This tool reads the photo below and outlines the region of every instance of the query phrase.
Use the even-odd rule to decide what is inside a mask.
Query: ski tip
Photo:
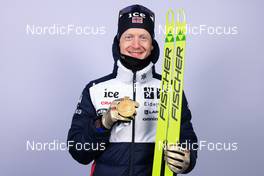
[[[174,27],[174,20],[175,22],[174,17],[174,11],[171,9],[169,9],[166,14],[166,28],[167,26],[166,31],[167,35],[169,33],[173,33]]]
[[[186,17],[185,12],[183,8],[179,9],[178,8],[177,19],[177,23],[186,23]]]

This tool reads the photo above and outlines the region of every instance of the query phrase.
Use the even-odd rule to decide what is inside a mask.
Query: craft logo
[[[111,105],[112,102],[110,101],[101,101],[101,105]]]
[[[105,88],[104,94],[104,98],[118,98],[119,96],[119,92],[106,91],[108,90],[106,89]]]
[[[142,80],[146,79],[147,75],[146,77],[146,73],[145,73],[141,75],[141,80]]]

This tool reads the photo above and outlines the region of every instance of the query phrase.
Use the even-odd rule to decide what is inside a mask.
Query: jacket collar
[[[122,64],[118,59],[117,64],[118,68],[117,69],[117,79],[119,79],[123,82],[129,83],[133,82],[134,73],[129,69],[122,65]],[[143,83],[148,81],[152,78],[153,74],[152,72],[152,68],[154,64],[151,62],[150,64],[143,69],[136,72],[135,71],[136,77],[135,83],[136,82],[138,82]]]

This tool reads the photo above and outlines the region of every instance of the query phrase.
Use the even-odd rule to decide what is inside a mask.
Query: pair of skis
[[[162,77],[161,84],[160,97],[158,111],[158,120],[157,125],[155,146],[154,159],[153,165],[152,176],[173,176],[173,172],[168,168],[167,164],[165,164],[163,152],[164,147],[168,144],[172,144],[179,143],[182,105],[183,88],[184,70],[185,49],[186,43],[186,23],[184,10],[180,9],[177,14],[177,20],[175,26],[174,16],[174,12],[170,9],[166,15],[166,36],[164,50],[164,55],[162,67]]]

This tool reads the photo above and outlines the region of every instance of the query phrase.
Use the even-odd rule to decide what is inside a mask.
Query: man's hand
[[[140,107],[139,106],[139,103],[132,100],[127,97],[123,97],[125,98],[118,99],[113,101],[110,106],[108,110],[103,114],[102,119],[102,123],[105,128],[110,129],[116,121],[123,121],[127,122],[133,120],[136,114],[136,108]]]
[[[176,144],[169,144],[171,145],[167,145],[164,150],[164,158],[170,169],[172,171],[177,174],[180,174],[187,170],[190,164],[190,151],[181,147]]]

